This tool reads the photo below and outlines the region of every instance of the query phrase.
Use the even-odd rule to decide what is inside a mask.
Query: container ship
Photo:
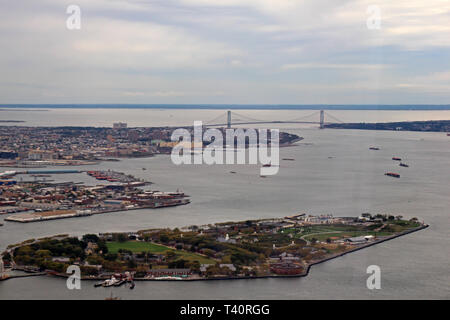
[[[400,174],[391,172],[388,172],[384,174],[387,176],[392,176],[390,177],[400,178]]]

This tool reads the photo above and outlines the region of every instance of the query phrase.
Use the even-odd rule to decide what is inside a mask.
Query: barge
[[[392,176],[390,177],[400,178],[400,174],[391,172],[388,172],[384,174],[387,176]]]

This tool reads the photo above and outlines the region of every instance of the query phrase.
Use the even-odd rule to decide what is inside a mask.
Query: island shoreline
[[[306,271],[300,274],[288,275],[275,275],[255,276],[233,277],[215,277],[207,278],[185,279],[181,278],[177,280],[169,279],[135,278],[132,280],[136,281],[181,281],[188,282],[193,281],[238,280],[260,279],[279,278],[297,278],[306,277],[309,273],[312,266],[318,265],[323,263],[363,249],[400,237],[428,228],[429,224],[425,224],[413,229],[405,231],[401,233],[390,236],[384,238],[349,250],[314,262],[307,265],[305,270]],[[10,279],[27,277],[32,276],[50,276],[62,278],[67,278],[71,275],[60,273],[39,272],[39,274],[35,273],[31,273],[27,275],[19,275],[11,276],[1,279],[0,281],[5,281]],[[105,277],[81,277],[81,281],[98,281],[105,280]]]

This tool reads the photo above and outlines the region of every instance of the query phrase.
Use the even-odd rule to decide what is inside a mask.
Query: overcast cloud
[[[353,104],[450,104],[450,0],[397,0],[393,1],[317,0],[68,0],[0,0],[0,103],[156,103]],[[66,25],[66,8],[73,3],[81,8],[81,30],[67,30]],[[369,30],[366,24],[369,15],[366,11],[369,5],[377,5],[381,10],[381,29]]]

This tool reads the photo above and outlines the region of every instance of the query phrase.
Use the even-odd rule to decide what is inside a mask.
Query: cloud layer
[[[450,2],[435,0],[360,1],[310,0],[78,0],[71,2],[56,0],[30,0],[14,1],[0,0],[0,103],[221,103],[308,104],[312,103],[345,104],[385,103],[390,104],[450,104]],[[66,25],[66,7],[76,3],[81,9],[81,30],[67,30]],[[366,21],[371,17],[366,8],[375,4],[381,11],[380,29],[369,29]]]

